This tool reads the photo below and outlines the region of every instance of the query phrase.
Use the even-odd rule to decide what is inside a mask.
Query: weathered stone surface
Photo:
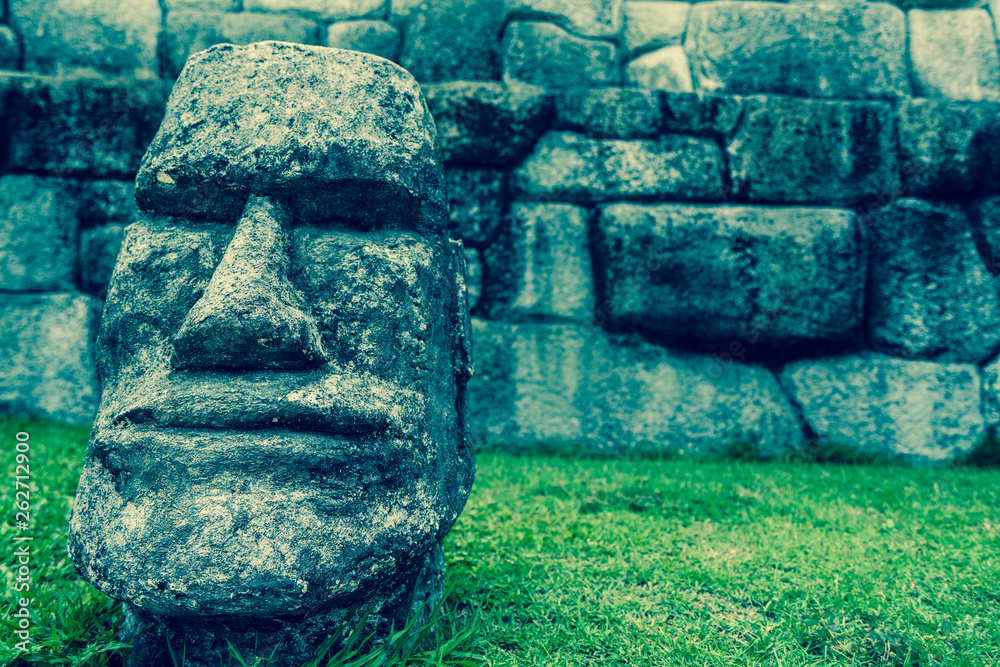
[[[915,357],[940,361],[982,363],[992,356],[1000,342],[1000,298],[986,266],[976,249],[969,221],[960,207],[901,198],[891,205],[869,214],[867,222],[871,243],[867,314],[868,339],[875,349],[900,357]]]
[[[0,26],[0,69],[7,70],[17,70],[21,57],[21,50],[17,36],[9,26]]]
[[[915,94],[922,97],[945,97],[963,100],[1000,100],[1000,65],[993,22],[988,12],[984,9],[928,10],[911,10],[908,14],[910,37],[909,41]]]
[[[604,88],[580,88],[568,90],[555,95],[555,129],[571,130],[599,138],[614,138],[627,139],[655,137],[659,134],[663,121],[659,95],[653,91],[614,87]]]
[[[628,63],[625,73],[627,82],[632,85],[675,92],[693,92],[689,62],[683,46],[668,46],[643,55]]]
[[[25,66],[28,71],[55,74],[66,68],[84,68],[96,70],[104,74],[134,76],[147,79],[155,76],[157,38],[160,30],[161,12],[157,0],[10,0],[10,20],[25,41]]]
[[[722,349],[737,357],[749,352],[786,352],[795,346],[852,342],[861,334],[866,251],[853,212],[839,209],[718,206],[611,204],[602,208],[598,224],[602,244],[598,251],[611,321],[617,327],[641,328],[666,338],[715,349],[719,342],[737,342],[744,352]]]
[[[1000,429],[1000,358],[996,358],[982,369],[982,414],[987,427],[995,433]]]
[[[102,180],[104,181],[87,181],[80,183],[79,207],[77,216],[82,227],[86,228],[116,224],[124,227],[136,221],[138,212],[134,198],[135,190],[134,181],[124,181]]]
[[[163,0],[167,11],[181,10],[186,9],[210,10],[229,11],[238,11],[242,0]]]
[[[503,80],[508,83],[522,82],[551,89],[568,88],[579,86],[606,86],[620,83],[617,48],[611,42],[575,37],[552,23],[529,21],[515,21],[508,25],[503,42]]]
[[[567,31],[581,36],[613,38],[621,32],[623,27],[623,0],[504,0],[506,20],[533,20],[554,22]]]
[[[94,418],[100,395],[100,387],[95,366],[93,345],[101,315],[100,302],[79,293],[50,294],[0,295],[0,357],[5,360],[0,366],[0,407],[4,411],[18,411],[73,423],[88,423]]]
[[[421,86],[436,124],[445,163],[465,163],[477,166],[507,166],[524,159],[549,124],[552,111],[551,99],[540,88],[522,85],[503,85],[485,82],[454,82],[443,84]]]
[[[242,0],[244,9],[252,11],[260,10],[274,12],[294,12],[301,13],[324,20],[340,20],[356,18],[371,18],[380,19],[385,18],[388,11],[389,0]]]
[[[168,12],[165,35],[165,68],[169,77],[177,77],[191,54],[204,50],[214,45],[227,43],[243,45],[266,40],[274,40],[306,44],[319,44],[320,36],[319,26],[315,21],[293,15],[250,13],[238,13],[190,10]]]
[[[495,238],[504,224],[508,197],[508,187],[506,174],[502,171],[475,169],[449,168],[445,170],[445,179],[449,197],[451,226],[451,234],[453,238],[461,239],[466,246],[483,247]]]
[[[668,46],[680,45],[684,35],[690,10],[691,4],[686,2],[676,2],[659,0],[624,1],[625,28],[624,33],[624,45],[629,54],[634,55]]]
[[[973,447],[985,427],[980,410],[980,379],[976,366],[968,364],[944,364],[888,358],[877,354],[797,361],[786,366],[780,377],[793,398],[802,407],[802,414],[814,432],[837,443],[845,443],[869,452],[901,458],[918,463],[932,463],[951,459]]]
[[[82,230],[80,237],[80,285],[82,290],[99,298],[105,298],[120,247],[124,239],[125,227],[116,224]]]
[[[131,180],[137,170],[145,148],[155,133],[169,90],[159,81],[141,81],[113,82],[95,78],[75,78],[65,79],[0,75],[0,87],[10,87],[10,95],[6,107],[10,140],[8,166],[12,170],[94,178],[122,178]]]
[[[392,60],[398,60],[401,45],[402,37],[398,29],[384,21],[364,20],[357,21],[343,21],[330,25],[327,31],[327,46],[352,50],[368,53]]]
[[[778,97],[753,96],[744,99],[745,113],[743,121],[728,145],[732,183],[739,197],[752,202],[850,205],[873,199],[889,200],[899,192],[899,168],[897,160],[893,110],[889,104],[877,102],[837,102]]]
[[[977,103],[924,99],[904,100],[900,105],[898,127],[901,167],[906,193],[917,197],[944,198],[1000,190],[1000,103],[981,102]]]
[[[993,277],[1000,276],[1000,197],[991,197],[984,200],[974,202],[970,208],[972,217],[974,239],[979,234],[982,242],[977,242],[977,248],[987,270]]]
[[[510,321],[561,320],[590,323],[594,316],[594,292],[588,238],[588,212],[581,207],[569,204],[514,203],[511,207],[509,232],[502,241],[487,249],[485,255],[488,280],[484,297],[485,311],[490,319]]]
[[[498,47],[498,37],[503,31],[503,5],[499,0],[392,0],[390,20],[405,34],[399,63],[422,83],[464,80],[498,81],[501,71],[501,57]]]
[[[32,176],[7,175],[0,178],[0,290],[21,291],[53,291],[74,289],[77,269],[77,241],[76,197],[71,184],[61,179]]]
[[[665,92],[660,93],[664,123],[664,131],[707,136],[717,138],[729,138],[743,114],[743,98],[738,96]]]
[[[904,13],[891,5],[880,3],[818,4],[778,4],[767,2],[722,1],[697,3],[692,7],[685,39],[685,48],[690,59],[696,89],[709,92],[786,94],[817,98],[865,99],[870,98],[893,98],[910,94],[906,60],[906,26]]]
[[[510,325],[473,320],[478,369],[469,387],[473,436],[478,444],[514,447],[573,445],[608,451],[650,449],[701,452],[719,451],[736,439],[754,441],[762,455],[776,455],[799,446],[803,438],[794,413],[772,373],[761,367],[737,364],[722,372],[709,355],[676,353],[638,341],[610,339],[595,326],[534,324]]]
[[[717,146],[709,140],[667,134],[657,140],[597,140],[566,132],[552,132],[541,138],[533,154],[512,174],[512,187],[515,194],[523,198],[584,203],[622,199],[720,200],[724,193],[721,177],[721,157]]]
[[[109,291],[97,355],[105,387],[70,521],[69,551],[80,573],[101,590],[127,603],[124,639],[134,642],[133,661],[147,665],[170,644],[186,647],[186,665],[206,667],[228,654],[229,641],[246,658],[269,657],[284,664],[302,664],[341,622],[353,626],[370,607],[364,632],[379,642],[413,610],[441,599],[443,584],[442,540],[465,503],[474,474],[474,456],[466,432],[465,384],[472,371],[461,243],[449,240],[440,155],[431,118],[412,76],[383,58],[341,50],[265,41],[248,47],[218,46],[192,57],[175,86],[164,119],[136,181],[140,219],[128,228]]]
[[[479,250],[474,248],[465,248],[466,274],[466,285],[469,310],[472,311],[477,307],[482,291],[482,263]]]

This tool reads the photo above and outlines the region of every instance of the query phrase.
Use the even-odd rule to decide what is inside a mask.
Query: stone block
[[[488,279],[484,296],[485,312],[490,319],[510,321],[566,320],[589,324],[594,318],[594,291],[588,239],[588,212],[581,207],[570,204],[515,203],[511,206],[509,231],[504,239],[485,251],[485,260]]]
[[[495,170],[452,168],[445,169],[445,181],[449,196],[451,227],[451,236],[462,240],[466,246],[481,247],[491,242],[498,234],[504,223],[508,197],[508,187],[506,173]]]
[[[95,70],[102,74],[146,78],[154,78],[156,70],[156,51],[161,22],[161,11],[157,0],[10,0],[9,11],[10,21],[24,40],[25,52],[25,68],[29,71],[56,75],[66,68],[81,68]]]
[[[580,88],[568,90],[555,95],[555,128],[583,133],[596,138],[613,138],[622,139],[651,138],[659,135],[663,120],[659,95],[653,91],[628,88],[610,87],[606,88]]]
[[[177,78],[189,56],[217,44],[229,43],[243,45],[261,41],[272,40],[315,45],[320,43],[320,27],[315,21],[291,14],[241,13],[189,10],[168,12],[165,33],[165,68],[169,77]]]
[[[640,328],[662,338],[709,349],[721,349],[732,356],[783,354],[796,347],[851,343],[861,337],[866,262],[865,247],[853,211],[837,209],[722,206],[614,204],[602,207],[598,223],[600,246],[597,252],[611,323],[617,328]],[[736,342],[734,351],[726,346]]]
[[[388,11],[389,0],[242,0],[243,8],[248,11],[256,11],[298,13],[325,21],[364,18],[384,19]]]
[[[667,134],[656,140],[597,140],[566,132],[554,132],[546,135],[540,140],[533,153],[512,175],[512,186],[515,196],[525,199],[587,203],[623,199],[721,200],[724,194],[721,176],[722,162],[718,147],[710,140]]]
[[[13,171],[37,172],[91,178],[133,179],[146,147],[154,136],[170,89],[158,81],[110,81],[94,78],[63,78],[0,76],[0,86],[10,86],[8,123],[10,134],[8,168]]]
[[[17,36],[9,26],[0,26],[0,70],[17,70],[21,57],[21,48],[18,42]]]
[[[344,21],[332,24],[327,30],[327,46],[352,50],[371,54],[395,61],[399,58],[402,36],[397,28],[383,21],[366,20]]]
[[[664,121],[664,130],[668,132],[722,138],[729,138],[743,114],[743,98],[736,96],[688,93],[660,92],[661,104]]]
[[[985,363],[1000,344],[1000,297],[987,267],[977,250],[968,217],[959,206],[931,203],[916,199],[902,199],[868,215],[866,221],[871,240],[867,314],[868,340],[875,349],[895,356],[951,362]]]
[[[680,45],[686,29],[691,4],[686,2],[678,2],[659,0],[624,1],[625,28],[624,33],[624,46],[630,55],[635,55],[667,46]]]
[[[105,298],[119,251],[124,239],[125,227],[118,224],[109,225],[83,230],[80,237],[80,282],[82,290],[99,298]]]
[[[530,21],[515,21],[508,25],[503,42],[503,81],[508,82],[522,82],[551,89],[566,88],[581,86],[606,86],[620,83],[617,48],[611,42],[577,37],[551,23]]]
[[[226,11],[239,11],[241,0],[163,0],[166,10],[171,11],[189,9]]]
[[[958,196],[1000,191],[1000,103],[982,102],[954,102],[946,100],[914,99],[902,101],[898,114],[898,130],[902,176],[906,193],[914,196],[932,198],[951,198]]]
[[[979,253],[985,264],[987,270],[995,277],[1000,276],[1000,195],[972,203],[970,207],[974,238],[978,236],[981,241],[977,243]]]
[[[61,179],[23,175],[7,175],[0,178],[0,290],[19,291],[54,291],[75,289],[77,266],[77,237],[76,194],[71,183]]]
[[[801,409],[803,417],[816,434],[833,442],[847,444],[875,454],[901,458],[912,463],[932,463],[950,460],[972,448],[984,430],[984,422],[980,410],[980,379],[976,366],[969,364],[946,364],[896,359],[876,354],[799,361],[787,365],[780,375],[782,382]]]
[[[473,320],[478,369],[469,384],[470,423],[477,446],[529,447],[570,445],[611,452],[631,450],[678,450],[684,452],[718,452],[735,440],[754,442],[763,456],[777,455],[798,447],[803,439],[799,423],[773,374],[761,367],[737,364],[722,373],[710,356],[674,352],[636,340],[611,338],[595,326],[536,324],[504,324]]]
[[[547,21],[555,23],[567,31],[580,36],[614,38],[623,30],[623,0],[504,0],[506,21],[530,20]]]
[[[520,161],[530,152],[538,138],[549,127],[552,111],[552,102],[543,89],[521,85],[504,86],[497,83],[464,81],[442,84],[421,85],[421,89],[434,118],[445,163],[467,164],[475,166],[508,166]]]
[[[94,358],[94,345],[101,314],[100,302],[85,295],[70,292],[53,294],[0,295],[0,355],[5,361],[0,366],[0,409],[6,412],[17,411],[52,419],[82,424],[92,422],[101,396]]]
[[[470,311],[476,309],[482,293],[483,282],[482,267],[482,263],[479,250],[474,248],[465,248],[464,250],[466,265],[466,276],[465,276],[468,305]]]
[[[498,36],[502,33],[504,24],[502,0],[392,0],[390,21],[400,28],[404,36],[400,62],[421,84],[437,82],[468,80],[495,81],[501,77],[501,56],[498,47]]]
[[[982,414],[988,428],[996,435],[1000,429],[1000,356],[982,369]]]
[[[871,199],[891,200],[900,190],[893,108],[886,102],[839,102],[779,97],[755,96],[744,99],[745,113],[743,121],[728,145],[732,184],[739,198],[753,202],[835,205],[852,205]]]
[[[915,95],[923,97],[944,97],[962,100],[1000,100],[1000,64],[992,19],[985,9],[968,9],[927,11],[914,9],[908,13],[910,36],[909,40]]]
[[[695,88],[707,92],[747,93],[774,93],[816,98],[867,99],[904,97],[910,93],[905,56],[907,35],[904,12],[891,5],[880,3],[818,4],[780,4],[768,2],[719,1],[698,3],[692,7],[685,39],[685,48],[691,62]]]
[[[103,181],[83,181],[79,187],[80,195],[79,200],[78,217],[81,227],[86,228],[108,225],[128,226],[137,219],[138,211],[134,200],[135,190],[134,181],[120,181],[107,180]]]
[[[683,46],[667,46],[638,57],[627,64],[625,72],[626,81],[631,85],[675,92],[693,92],[689,62]]]

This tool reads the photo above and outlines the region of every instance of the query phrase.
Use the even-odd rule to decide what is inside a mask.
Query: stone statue
[[[461,244],[447,238],[448,213],[435,126],[412,76],[387,60],[355,52],[264,41],[244,47],[221,45],[192,56],[173,89],[162,125],[143,159],[135,190],[142,217],[129,229],[112,278],[99,340],[98,361],[104,389],[70,524],[70,553],[79,571],[100,590],[127,603],[126,633],[136,642],[135,664],[155,664],[154,655],[185,651],[188,665],[215,664],[230,642],[245,656],[273,654],[288,666],[309,659],[315,648],[354,609],[374,609],[367,623],[382,636],[422,603],[440,600],[443,574],[442,541],[466,502],[474,476],[474,456],[466,436],[465,386],[471,366]]]

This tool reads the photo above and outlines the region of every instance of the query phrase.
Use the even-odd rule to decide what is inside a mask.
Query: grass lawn
[[[737,666],[746,665],[967,666],[1000,665],[1000,471],[971,468],[920,470],[888,466],[852,466],[727,461],[575,458],[555,455],[513,455],[493,452],[480,454],[477,481],[466,510],[445,543],[451,593],[444,613],[451,629],[475,629],[444,665],[461,659],[477,665],[650,665]],[[119,608],[76,576],[65,552],[65,528],[88,429],[9,419],[1,421],[11,477],[14,469],[14,432],[31,433],[33,568],[33,651],[16,656],[13,618],[16,572],[7,565],[0,664],[120,664],[112,630]],[[8,564],[14,560],[13,510],[0,531]],[[11,479],[7,506],[14,500]]]

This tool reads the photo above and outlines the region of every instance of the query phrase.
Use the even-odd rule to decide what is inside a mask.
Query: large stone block
[[[491,242],[499,233],[504,224],[508,198],[508,186],[506,173],[494,170],[453,168],[445,168],[445,180],[449,198],[451,227],[451,236],[462,240],[466,246],[481,247]]]
[[[0,75],[0,86],[10,87],[6,108],[10,138],[8,168],[12,170],[94,178],[115,178],[132,179],[162,115],[169,89],[160,81],[108,81],[96,78],[58,78],[6,76]]]
[[[1000,189],[1000,103],[982,102],[954,102],[945,100],[913,99],[900,103],[898,129],[902,177],[906,193],[913,196],[933,198],[951,198],[958,196],[990,192]]]
[[[390,19],[404,34],[400,63],[422,83],[464,80],[498,81],[501,71],[501,58],[497,42],[504,25],[502,0],[392,0]]]
[[[853,212],[839,209],[718,206],[614,204],[603,207],[598,223],[601,241],[598,254],[611,322],[617,327],[640,328],[666,338],[710,349],[736,342],[735,351],[722,347],[729,354],[786,352],[796,346],[852,342],[861,333],[866,263],[865,247]]]
[[[659,96],[653,91],[628,88],[610,87],[606,88],[579,88],[567,90],[555,95],[555,129],[568,130],[584,133],[592,137],[630,139],[655,137],[660,133],[663,122]]]
[[[470,382],[470,425],[478,445],[516,447],[567,445],[607,451],[654,449],[704,453],[718,451],[737,440],[754,442],[763,456],[776,455],[798,447],[803,439],[799,423],[773,374],[761,367],[737,364],[722,372],[710,356],[672,352],[640,341],[612,339],[595,326],[536,324],[510,325],[473,320],[478,369]]]
[[[625,72],[626,79],[629,84],[646,88],[677,92],[693,92],[689,62],[683,46],[668,46],[643,55],[628,63]]]
[[[390,24],[382,21],[368,20],[344,21],[332,24],[327,30],[327,38],[326,45],[332,47],[358,51],[375,55],[391,60],[398,60],[401,45],[402,37],[398,29]]]
[[[892,5],[879,3],[817,4],[780,4],[768,2],[721,1],[697,3],[692,7],[684,45],[690,59],[696,89],[709,92],[748,93],[775,93],[817,98],[863,99],[901,97],[909,94],[906,54],[906,26],[904,13]]]
[[[189,10],[168,12],[165,33],[165,68],[168,75],[176,79],[190,55],[218,44],[230,43],[244,45],[259,41],[272,40],[308,44],[320,44],[320,27],[315,21],[290,14],[241,13]]]
[[[946,364],[888,358],[877,354],[797,361],[786,366],[780,376],[791,396],[801,407],[803,417],[815,433],[834,442],[847,444],[872,453],[902,458],[914,463],[930,463],[948,460],[970,450],[983,432],[984,422],[980,410],[980,379],[976,366],[969,364]]]
[[[338,20],[362,18],[369,18],[380,19],[385,18],[388,10],[389,0],[242,0],[243,8],[250,11],[291,12],[300,13],[323,20]]]
[[[691,4],[686,2],[677,2],[661,0],[624,1],[625,28],[624,33],[624,46],[630,55],[635,55],[667,46],[680,45],[684,36]]]
[[[739,197],[752,202],[851,205],[871,199],[889,200],[900,190],[893,110],[889,104],[877,102],[841,102],[808,100],[785,97],[754,96],[744,99],[745,113],[743,121],[728,145],[732,183]]]
[[[62,179],[15,175],[0,176],[0,290],[19,291],[54,291],[75,289],[77,266],[77,242],[76,193],[70,183]]]
[[[944,97],[963,100],[1000,100],[1000,64],[992,19],[986,9],[933,10],[911,10],[908,14],[910,37],[909,41],[915,94],[922,97]]]
[[[94,358],[94,345],[101,314],[101,303],[90,297],[75,292],[58,294],[0,295],[0,356],[5,360],[0,366],[0,408],[4,411],[20,411],[48,418],[76,423],[88,423],[93,420],[101,396]]]
[[[512,186],[516,196],[527,199],[588,203],[620,199],[721,200],[724,194],[721,176],[722,161],[717,145],[710,140],[666,134],[657,140],[597,140],[566,132],[552,132],[541,138],[533,154],[512,174]]]
[[[902,199],[867,216],[866,221],[871,240],[867,317],[868,340],[875,349],[897,356],[953,362],[984,363],[1000,344],[1000,297],[987,267],[975,246],[969,219],[959,206],[930,203],[916,199]]]
[[[667,132],[708,136],[715,138],[726,139],[732,134],[743,114],[743,98],[738,96],[666,92],[660,92],[661,104],[664,120],[664,130]]]
[[[552,21],[571,33],[587,37],[615,38],[622,30],[623,24],[623,0],[504,0],[506,20],[531,20]]]
[[[515,21],[508,25],[503,42],[503,81],[508,82],[522,82],[551,89],[585,86],[606,86],[620,83],[617,47],[610,42],[575,37],[552,23],[529,21]]]
[[[444,84],[422,85],[422,90],[435,121],[445,163],[457,163],[478,166],[507,166],[519,161],[529,153],[537,140],[549,125],[552,109],[551,99],[539,88],[521,85],[504,86],[498,83],[478,82],[455,82]]]
[[[67,68],[87,68],[106,74],[152,78],[156,71],[156,50],[161,21],[161,11],[157,0],[10,0],[10,19],[25,43],[25,66],[28,71],[56,74]]]
[[[487,282],[484,297],[485,311],[490,319],[507,321],[566,320],[587,324],[592,322],[594,315],[594,291],[588,237],[588,211],[572,204],[549,204],[515,203],[511,206],[509,230],[506,237],[485,252]]]

